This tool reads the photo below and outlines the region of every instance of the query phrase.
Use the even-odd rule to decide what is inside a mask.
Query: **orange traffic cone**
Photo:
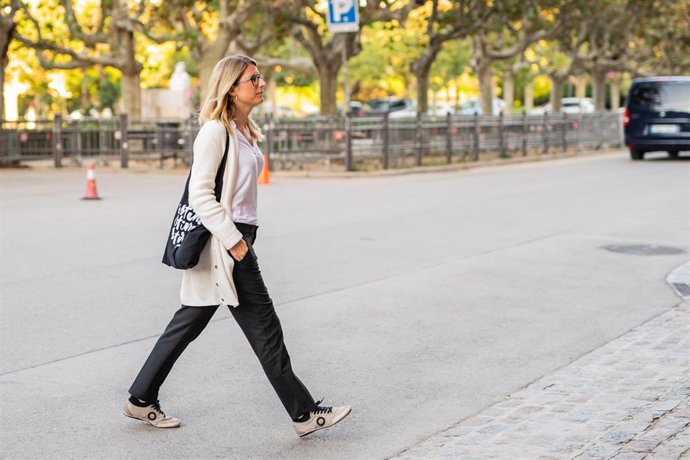
[[[100,198],[97,191],[95,177],[95,169],[93,163],[89,163],[87,171],[87,181],[86,190],[83,200],[100,200]]]
[[[258,184],[263,185],[267,185],[271,183],[270,179],[270,175],[268,163],[268,157],[265,153],[264,156],[264,162],[262,170],[258,179]]]

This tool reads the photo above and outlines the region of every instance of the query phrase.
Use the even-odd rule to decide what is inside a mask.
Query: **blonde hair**
[[[230,92],[233,87],[237,85],[241,77],[250,65],[257,65],[253,59],[242,55],[233,55],[221,59],[215,66],[210,77],[207,96],[199,114],[199,120],[201,124],[211,120],[219,120],[224,124],[228,132],[232,132],[232,123],[236,111],[236,107]],[[251,136],[258,141],[262,141],[264,137],[259,127],[250,116],[248,122],[248,126]]]

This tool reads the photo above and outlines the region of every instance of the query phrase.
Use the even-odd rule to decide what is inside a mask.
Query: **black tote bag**
[[[173,219],[167,241],[162,261],[165,264],[176,269],[188,269],[197,265],[202,251],[211,235],[210,231],[204,227],[196,213],[191,207],[188,200],[191,169],[186,182],[184,190]],[[215,194],[216,200],[220,201],[225,167],[227,159],[229,139],[229,135],[226,134],[226,142],[224,154],[215,178]]]

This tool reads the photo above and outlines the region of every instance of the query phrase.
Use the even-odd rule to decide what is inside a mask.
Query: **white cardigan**
[[[238,299],[232,275],[234,261],[227,251],[242,239],[242,234],[233,223],[231,206],[233,193],[237,179],[238,159],[238,139],[234,128],[229,134],[229,144],[220,202],[215,197],[215,179],[225,148],[226,130],[221,121],[213,120],[203,124],[193,145],[193,160],[189,185],[189,203],[199,217],[202,223],[211,233],[211,237],[202,252],[198,263],[195,267],[183,271],[180,299],[182,304],[187,306],[238,305]]]

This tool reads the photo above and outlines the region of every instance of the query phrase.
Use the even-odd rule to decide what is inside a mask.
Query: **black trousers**
[[[230,311],[244,333],[258,358],[270,382],[291,418],[295,419],[314,408],[315,404],[314,400],[306,388],[293,372],[289,356],[284,343],[281,325],[263,280],[252,245],[255,241],[257,226],[238,223],[237,227],[242,233],[250,248],[246,256],[239,262],[235,262],[233,276],[239,299],[239,307],[229,307]],[[168,375],[177,359],[191,342],[200,335],[219,306],[195,307],[183,305],[175,314],[156,344],[129,390],[131,395],[142,400],[152,402],[158,400],[159,389]]]

